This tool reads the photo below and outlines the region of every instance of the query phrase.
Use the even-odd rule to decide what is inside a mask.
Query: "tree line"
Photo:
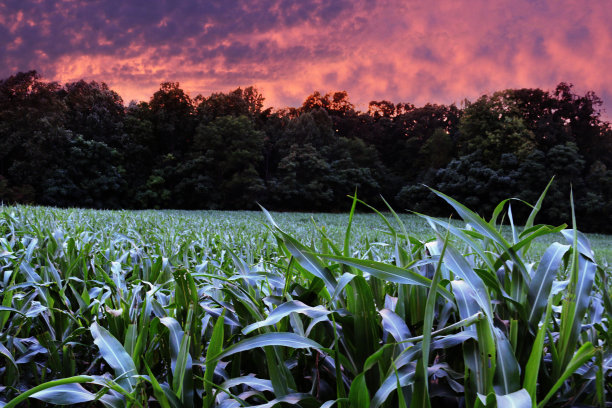
[[[612,126],[601,118],[601,100],[592,91],[578,96],[570,84],[560,83],[553,92],[536,89],[508,89],[465,102],[459,107],[453,105],[394,103],[385,100],[370,102],[367,112],[356,111],[346,92],[312,93],[299,108],[264,109],[264,97],[253,87],[191,98],[176,82],[164,82],[148,102],[131,102],[127,107],[119,95],[103,83],[81,81],[65,84],[43,81],[35,71],[21,72],[0,81],[0,201],[7,203],[27,203],[66,207],[118,208],[233,209],[254,209],[257,201],[269,209],[293,211],[345,211],[350,204],[346,196],[356,191],[363,201],[381,207],[381,196],[398,211],[411,210],[442,216],[449,216],[450,208],[428,190],[427,185],[448,194],[488,217],[502,199],[513,197],[533,204],[554,175],[540,221],[555,223],[571,222],[570,191],[572,187],[579,228],[586,231],[612,232],[612,224],[604,222],[612,212]],[[512,211],[518,221],[530,211],[529,207],[513,200]]]

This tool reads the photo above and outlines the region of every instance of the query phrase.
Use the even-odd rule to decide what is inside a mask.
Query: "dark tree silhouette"
[[[592,91],[578,96],[570,83],[560,83],[554,90],[528,89],[506,89],[467,102],[462,110],[454,105],[395,103],[384,100],[370,102],[367,112],[357,112],[346,91],[310,94],[299,108],[264,109],[264,97],[254,86],[192,98],[175,82],[163,82],[148,102],[133,102],[125,106],[120,96],[103,83],[79,81],[62,85],[43,81],[35,71],[21,72],[0,81],[0,198],[1,202],[104,208],[212,208],[239,209],[254,208],[256,200],[271,209],[333,211],[345,210],[349,204],[346,196],[357,188],[360,198],[378,205],[381,193],[397,210],[414,209],[447,216],[450,209],[424,187],[423,183],[450,194],[486,215],[500,199],[513,196],[533,203],[551,177],[556,176],[541,214],[542,222],[569,222],[568,194],[572,185],[581,229],[612,233],[611,224],[599,222],[612,211],[612,127],[601,118],[601,101]],[[512,211],[518,221],[530,210],[517,204]]]

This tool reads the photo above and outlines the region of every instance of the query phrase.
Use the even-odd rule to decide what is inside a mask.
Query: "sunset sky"
[[[191,1],[90,1],[0,0],[0,79],[20,71],[35,69],[46,79],[63,83],[80,79],[103,81],[122,96],[126,104],[131,100],[148,100],[163,81],[177,81],[192,96],[254,85],[266,96],[266,105],[276,107],[297,106],[316,89],[323,92],[346,90],[358,109],[365,110],[369,101],[385,99],[397,102],[459,104],[465,98],[474,99],[483,94],[507,88],[532,87],[552,89],[561,81],[574,83],[576,92],[595,91],[604,101],[604,110],[612,101],[612,2],[605,0],[576,1],[498,0],[382,1],[311,0]]]

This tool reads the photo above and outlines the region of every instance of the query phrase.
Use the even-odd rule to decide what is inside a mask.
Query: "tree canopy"
[[[506,89],[466,102],[462,106],[429,104],[419,107],[407,102],[371,101],[366,112],[358,112],[345,91],[311,94],[299,108],[264,109],[264,97],[254,86],[192,98],[175,82],[164,82],[148,101],[125,104],[119,95],[103,83],[80,81],[64,84],[43,81],[35,71],[18,73],[0,81],[0,200],[5,203],[33,203],[46,205],[110,208],[254,209],[257,202],[271,209],[286,210],[339,211],[349,206],[346,196],[356,191],[364,201],[378,206],[381,195],[398,210],[425,210],[445,217],[452,211],[423,185],[443,191],[488,216],[500,198],[510,196],[533,203],[551,178],[555,177],[541,216],[543,222],[570,222],[568,198],[572,187],[580,227],[584,230],[612,232],[612,226],[599,221],[612,211],[612,127],[600,117],[601,100],[592,91],[578,96],[570,84],[560,83],[554,90],[528,89]],[[525,217],[530,208],[519,202],[511,204],[515,218]]]

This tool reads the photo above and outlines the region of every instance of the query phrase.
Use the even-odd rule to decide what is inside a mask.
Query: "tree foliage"
[[[446,215],[451,211],[432,196],[425,184],[455,197],[487,216],[497,202],[508,195],[533,203],[550,178],[556,177],[541,215],[543,222],[571,221],[567,197],[573,188],[577,213],[583,229],[610,232],[608,224],[598,222],[612,207],[612,127],[600,117],[601,100],[592,91],[578,96],[570,84],[560,83],[552,92],[539,89],[506,89],[465,103],[463,109],[453,105],[395,103],[384,100],[370,102],[366,112],[358,111],[346,92],[314,93],[306,98],[300,108],[264,109],[264,97],[254,86],[192,98],[175,82],[163,82],[149,101],[124,103],[120,96],[103,83],[79,81],[63,85],[43,81],[35,71],[18,73],[0,81],[0,200],[60,206],[78,206],[102,208],[208,208],[241,209],[253,208],[258,202],[272,209],[332,211],[344,210],[348,204],[346,196],[358,190],[361,198],[377,206],[381,195],[397,208]],[[517,205],[513,210],[518,221],[529,213],[529,207]]]

